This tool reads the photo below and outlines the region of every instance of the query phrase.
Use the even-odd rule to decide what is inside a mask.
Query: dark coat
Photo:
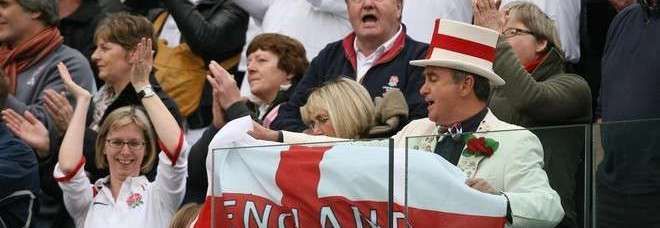
[[[191,202],[202,203],[204,202],[208,185],[206,169],[206,160],[210,143],[214,136],[220,129],[211,125],[206,129],[201,137],[190,149],[188,160],[188,178],[186,184],[186,193],[183,204]],[[262,120],[258,119],[259,114],[257,105],[250,102],[238,102],[227,108],[225,115],[225,120],[228,122],[235,119],[249,115],[256,121],[261,122]],[[287,101],[291,93],[295,88],[295,84],[292,87],[285,91],[280,91],[264,116],[271,112],[273,108]]]
[[[153,19],[157,17],[162,11],[167,11],[174,19],[181,33],[183,41],[189,46],[193,53],[199,56],[208,64],[212,59],[219,63],[234,56],[241,53],[243,46],[245,45],[246,35],[249,19],[249,15],[230,0],[201,0],[197,5],[193,5],[190,1],[172,0],[162,0],[162,7],[149,12],[149,17]],[[198,109],[190,115],[187,120],[190,128],[200,128],[208,125],[211,121],[212,91],[209,83],[205,82],[200,103]],[[231,72],[236,70],[236,67],[227,70]]]
[[[496,57],[493,68],[496,73],[505,80],[506,84],[497,88],[493,91],[489,106],[495,115],[503,121],[530,128],[540,126],[574,124],[590,124],[592,117],[592,110],[590,88],[585,80],[577,75],[564,73],[564,60],[561,53],[553,47],[545,58],[538,66],[535,71],[530,74],[523,68],[508,42],[501,38],[498,42]],[[578,169],[584,160],[586,125],[578,125],[569,127],[529,129],[538,136],[543,146],[545,168],[552,188],[560,194],[565,214],[560,227],[576,227],[578,221],[575,200],[578,195],[582,195],[581,188],[576,191],[577,177],[583,176],[583,169]]]
[[[592,118],[591,103],[591,92],[586,80],[577,75],[564,73],[564,60],[560,52],[553,48],[549,51],[547,55],[531,75],[523,68],[508,42],[500,39],[497,46],[496,59],[492,69],[507,83],[493,91],[489,106],[495,115],[503,121],[526,127],[590,123]]]
[[[39,176],[36,156],[29,146],[13,136],[5,126],[4,123],[0,123],[0,220],[8,227],[23,227],[28,222],[28,218],[29,213],[36,213],[38,207],[33,205],[32,212],[29,212],[30,196],[18,196],[8,197],[18,191],[26,190],[35,195],[39,192]]]
[[[404,95],[409,108],[409,120],[403,120],[400,126],[404,126],[411,120],[427,117],[426,104],[419,93],[424,80],[421,73],[423,68],[410,65],[410,60],[424,59],[428,45],[414,40],[406,35],[404,30],[397,39],[391,49],[382,55],[363,77],[360,83],[367,89],[372,99],[383,96],[387,89],[396,88],[400,89]],[[302,121],[299,108],[306,103],[307,99],[313,88],[320,87],[323,83],[342,75],[351,79],[356,80],[356,55],[353,45],[355,34],[351,34],[344,39],[327,45],[312,62],[310,66],[301,80],[289,101],[281,106],[278,116],[271,125],[272,129],[300,132],[307,128]]]

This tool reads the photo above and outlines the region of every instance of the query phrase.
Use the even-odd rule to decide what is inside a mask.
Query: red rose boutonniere
[[[134,193],[128,197],[126,201],[127,205],[132,208],[135,208],[143,204],[142,195],[138,193]]]
[[[497,150],[499,146],[498,142],[490,138],[480,137],[476,137],[472,134],[468,134],[464,136],[464,140],[466,147],[463,152],[464,155],[469,156],[475,156],[480,155],[484,156],[489,157]]]

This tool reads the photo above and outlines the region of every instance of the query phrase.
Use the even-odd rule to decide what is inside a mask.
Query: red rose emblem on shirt
[[[492,139],[483,137],[476,137],[472,135],[468,135],[466,138],[466,151],[474,155],[482,155],[488,157],[492,156],[492,154],[496,151],[499,146],[498,142]]]

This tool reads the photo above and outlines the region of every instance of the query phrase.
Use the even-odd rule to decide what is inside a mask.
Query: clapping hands
[[[153,61],[152,40],[147,38],[142,38],[140,43],[138,44],[129,61],[131,65],[130,81],[135,88],[139,89],[149,85],[149,76],[152,70],[153,65]]]
[[[207,76],[207,78],[214,90],[218,92],[213,94],[218,100],[222,108],[225,110],[235,103],[241,101],[240,92],[235,81],[234,77],[215,61],[211,61],[209,65],[209,69],[212,75],[213,76]]]
[[[72,93],[78,102],[84,101],[88,102],[89,100],[92,96],[90,92],[76,84],[72,79],[67,67],[64,63],[59,63],[57,66],[60,76],[61,77],[68,92]]]

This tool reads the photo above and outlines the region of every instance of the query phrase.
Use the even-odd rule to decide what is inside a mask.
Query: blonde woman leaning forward
[[[378,105],[374,106],[366,89],[355,81],[341,76],[334,80],[329,81],[322,86],[313,90],[305,105],[300,108],[302,119],[309,127],[309,132],[303,133],[298,133],[286,131],[275,131],[264,128],[256,123],[254,130],[250,132],[252,136],[259,139],[289,143],[299,143],[333,141],[341,139],[357,139],[372,138],[396,130],[400,119],[408,115],[404,96],[400,91],[394,90],[386,93],[382,99],[377,100]]]
[[[167,227],[173,215],[183,199],[187,172],[187,148],[182,132],[174,118],[150,87],[148,76],[152,66],[151,40],[143,38],[131,60],[131,68],[130,79],[140,97],[146,113],[136,106],[126,106],[113,111],[101,125],[96,143],[96,162],[99,167],[108,167],[110,175],[92,184],[81,167],[85,164],[82,148],[86,117],[91,95],[72,81],[65,66],[59,65],[60,73],[69,92],[73,94],[77,101],[71,122],[64,137],[54,175],[63,191],[65,206],[74,219],[77,227]],[[141,173],[150,169],[156,159],[155,140],[157,134],[163,152],[158,155],[159,159],[157,174],[154,182],[150,182]]]

